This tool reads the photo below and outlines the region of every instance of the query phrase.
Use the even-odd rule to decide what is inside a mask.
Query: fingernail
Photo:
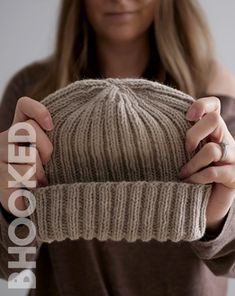
[[[188,120],[192,120],[196,119],[196,112],[194,110],[190,110],[187,114],[186,117]]]
[[[180,179],[183,179],[183,175],[182,177],[181,173],[179,173],[178,176]]]
[[[187,173],[187,169],[185,167],[181,168],[181,169],[178,176],[181,178],[182,178],[186,177]]]
[[[44,119],[45,127],[49,130],[51,130],[53,127],[52,119],[48,116]]]
[[[188,152],[192,151],[191,150],[191,146],[187,141],[185,144],[185,148],[187,151]]]

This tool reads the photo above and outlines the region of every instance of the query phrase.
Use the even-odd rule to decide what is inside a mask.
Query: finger
[[[1,190],[0,195],[0,201],[3,207],[7,210],[9,210],[8,205],[8,200],[11,194],[17,190],[22,190],[20,187],[18,188],[13,187],[11,188],[8,182],[11,180],[15,181],[15,180],[9,172],[9,168],[8,164],[1,163],[0,168],[0,175],[3,176],[0,180],[0,186]],[[28,180],[36,181],[36,187],[47,186],[48,184],[42,164],[38,154],[37,152],[36,163],[36,173],[32,175],[32,177]],[[14,164],[13,167],[17,172],[21,176],[23,176],[33,167],[29,165],[24,165]],[[25,204],[23,199],[20,195],[16,200],[15,204],[16,208],[20,210],[24,210],[25,208]]]
[[[37,187],[41,187],[49,185],[48,184],[48,180],[46,176],[42,161],[39,154],[38,150],[36,148],[36,173]]]
[[[10,212],[8,204],[8,201],[11,194],[16,191],[16,189],[12,188],[8,189],[1,189],[1,194],[0,192],[1,199],[0,201],[2,205],[4,208],[5,209]],[[18,197],[15,202],[15,207],[19,210],[25,210],[26,206],[24,202],[23,195],[23,193],[21,197],[19,193]],[[17,192],[19,190],[24,190],[22,189],[17,189]]]
[[[9,143],[6,150],[6,147],[0,147],[0,149],[1,161],[5,163],[15,163],[26,164],[35,163],[36,161],[36,149],[35,145],[29,146],[22,146],[17,144],[11,143]]]
[[[185,145],[186,151],[190,152],[196,149],[201,140],[202,140],[209,136],[211,141],[214,141],[218,143],[222,141],[223,139],[227,139],[229,143],[234,144],[234,140],[231,135],[223,119],[219,114],[215,112],[211,112],[211,113],[206,114],[203,118],[198,121],[190,128],[186,131]]]
[[[188,163],[187,163],[181,168],[179,177],[184,178],[188,177],[192,175],[201,169],[207,166],[213,162],[218,162],[221,158],[222,154],[222,150],[219,144],[213,142],[207,143],[200,149],[200,151],[193,156]],[[229,145],[226,147],[227,151],[226,157],[221,164],[224,163],[228,164],[231,163],[235,163],[235,147],[229,146]]]
[[[51,142],[46,134],[38,124],[38,123],[31,119],[30,119],[26,121],[33,126],[36,132],[36,147],[38,151],[43,164],[45,165],[50,160],[53,150],[53,146]]]
[[[20,187],[24,187],[28,188],[28,189],[37,187],[42,184],[46,184],[46,178],[44,170],[40,162],[39,160],[39,162],[33,165],[25,165],[13,164],[9,164],[8,169],[9,170],[7,182],[7,188],[12,188],[15,186]],[[13,185],[11,187],[11,183],[8,181],[17,181],[13,183],[12,182]],[[31,181],[35,181],[36,182],[31,182]],[[27,185],[30,184],[30,186]]]
[[[212,96],[210,97],[205,97],[198,99],[191,105],[187,111],[186,115],[186,119],[193,121],[195,120],[199,120],[204,114],[212,112],[216,112],[219,114],[220,114],[221,108],[221,103],[219,99],[219,98]]]
[[[47,164],[51,157],[53,150],[53,146],[51,142],[46,134],[42,129],[37,122],[31,119],[25,121],[34,128],[36,135],[36,147],[38,151],[43,164],[43,165]],[[6,144],[2,144],[0,148],[2,155],[1,157],[2,161],[8,162],[9,158],[9,148],[12,154],[14,151],[16,156],[17,154],[18,156],[20,150],[25,154],[29,155],[29,153],[33,154],[33,147],[19,146],[19,144],[13,144],[11,143],[7,145]],[[27,131],[21,130],[16,134],[19,135],[27,135]],[[7,139],[5,138],[5,143],[7,143]],[[14,149],[13,150],[12,145],[14,145]],[[29,137],[29,141],[30,143],[30,139]],[[19,162],[21,162],[20,159]]]
[[[187,178],[181,181],[186,182],[198,184],[207,184],[215,182],[216,183],[220,183],[224,185],[229,188],[235,189],[235,176],[234,178],[235,166],[233,165],[225,165],[221,166],[212,166],[205,169],[199,172],[198,172]]]
[[[22,97],[18,99],[15,112],[14,118],[13,120],[13,124],[20,122],[25,121],[30,118],[35,120],[42,128],[47,130],[51,130],[53,127],[52,119],[50,113],[46,107],[41,103],[28,97]]]
[[[30,188],[44,186],[48,185],[48,181],[46,177],[44,168],[43,167],[42,163],[38,154],[37,154],[36,158],[36,162],[37,163],[29,165],[31,164],[24,165],[20,164],[5,164],[1,165],[1,176],[3,176],[1,179],[0,183],[0,187],[4,189],[7,189],[17,187],[17,188],[21,187],[25,187]],[[28,183],[31,187],[27,186]]]

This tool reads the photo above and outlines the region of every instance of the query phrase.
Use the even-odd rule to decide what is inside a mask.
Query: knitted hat
[[[31,189],[36,199],[36,209],[31,216],[37,230],[38,238],[45,242],[61,241],[67,238],[74,240],[81,237],[88,240],[95,238],[103,241],[109,239],[118,241],[124,239],[129,242],[138,240],[147,241],[154,239],[161,241],[171,240],[176,242],[182,240],[192,241],[203,237],[206,225],[206,209],[211,190],[211,185],[183,183],[178,177],[180,169],[197,151],[189,154],[185,149],[185,133],[192,125],[185,117],[186,111],[194,101],[192,97],[170,87],[144,79],[90,79],[77,81],[49,95],[41,101],[50,111],[54,124],[54,129],[46,132],[54,147],[51,159],[45,167],[46,175],[49,181],[49,186]]]

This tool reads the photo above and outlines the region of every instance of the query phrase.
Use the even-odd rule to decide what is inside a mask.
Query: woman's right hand
[[[41,103],[28,97],[22,97],[18,99],[12,124],[13,125],[19,122],[26,122],[34,128],[36,135],[36,143],[32,146],[26,147],[27,155],[29,155],[29,149],[36,149],[36,172],[31,180],[36,180],[36,187],[44,186],[48,185],[43,166],[50,160],[53,149],[53,146],[44,130],[51,130],[53,127],[52,118],[47,108]],[[10,163],[8,160],[8,129],[0,134],[0,201],[5,210],[10,211],[8,205],[8,200],[11,194],[19,188],[8,188],[8,181],[13,180],[12,176],[8,173],[8,164],[10,164],[19,175],[24,176],[25,174],[35,163]],[[23,201],[23,197],[18,197],[15,203],[15,207],[19,210],[25,210],[26,206]],[[15,142],[15,155],[18,155],[18,149],[19,145]],[[26,135],[27,133],[21,131],[16,134],[19,135]]]

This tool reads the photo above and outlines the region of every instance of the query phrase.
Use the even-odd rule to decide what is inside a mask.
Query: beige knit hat
[[[206,209],[211,190],[211,185],[183,183],[178,177],[179,169],[197,152],[189,153],[185,150],[185,132],[192,124],[185,119],[185,114],[194,99],[186,94],[164,85],[144,79],[109,79],[92,79],[77,81],[51,94],[42,100],[52,115],[54,126],[52,131],[46,132],[54,147],[52,158],[45,167],[46,175],[49,181],[49,186],[31,189],[37,201],[36,209],[30,217],[36,226],[38,238],[44,242],[61,241],[67,238],[74,240],[81,237],[88,240],[95,238],[102,240],[125,240],[132,242],[138,240],[147,241],[154,239],[161,241],[171,240],[176,242],[182,240],[192,241],[203,237],[206,225]]]

